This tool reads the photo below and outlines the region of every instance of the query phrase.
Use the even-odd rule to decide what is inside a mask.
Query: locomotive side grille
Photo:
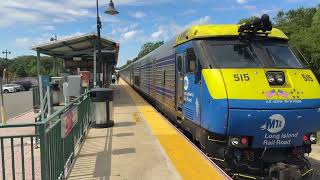
[[[194,111],[191,109],[187,107],[184,108],[185,110],[184,114],[186,118],[192,120],[194,115]]]

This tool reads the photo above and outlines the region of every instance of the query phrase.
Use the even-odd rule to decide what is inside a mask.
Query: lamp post
[[[98,73],[99,75],[99,81],[98,86],[102,86],[100,75],[101,71],[102,73],[102,61],[101,44],[101,31],[102,27],[101,22],[99,15],[99,5],[98,0],[96,0],[96,4],[97,18],[97,45],[98,51],[97,56],[96,73]],[[112,0],[110,0],[109,6],[107,10],[105,12],[106,14],[113,15],[119,14],[119,12],[115,9],[114,4]]]
[[[8,57],[8,54],[11,54],[11,52],[6,49],[6,50],[1,53],[4,54],[5,54],[5,58],[7,61]]]

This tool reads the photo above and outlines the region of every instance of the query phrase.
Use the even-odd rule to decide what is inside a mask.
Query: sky
[[[127,60],[133,59],[138,53],[144,43],[163,40],[166,41],[193,24],[228,24],[237,23],[240,19],[252,16],[260,16],[265,13],[273,17],[281,10],[285,11],[301,7],[313,7],[320,4],[320,0],[113,0],[116,8],[121,13],[113,17],[103,13],[108,6],[109,0],[99,0],[100,17],[102,22],[102,36],[112,39],[120,44],[120,49],[118,66],[125,64]],[[8,49],[11,53],[8,58],[12,58],[23,55],[35,55],[36,53],[30,49],[32,46],[47,42],[56,35],[60,39],[83,34],[96,32],[96,17],[95,0],[1,0],[0,7],[0,52]],[[1,52],[0,56],[5,57]]]

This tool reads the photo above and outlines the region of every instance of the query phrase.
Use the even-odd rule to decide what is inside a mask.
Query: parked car
[[[27,91],[32,87],[32,82],[30,81],[14,81],[10,83],[15,84],[17,84],[22,85],[24,90]]]
[[[20,85],[16,84],[4,84],[2,88],[4,93],[12,93],[21,91],[22,88],[24,88]]]

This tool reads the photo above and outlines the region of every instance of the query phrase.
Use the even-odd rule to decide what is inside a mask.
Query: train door
[[[201,102],[200,92],[201,86],[198,67],[200,69],[200,65],[197,58],[193,48],[191,47],[187,49],[186,48],[186,52],[184,60],[184,71],[185,73],[183,79],[183,97],[184,101],[183,105],[183,109],[182,113],[184,118],[189,120],[196,124],[200,125],[200,106]]]
[[[180,113],[182,113],[183,103],[183,91],[184,67],[184,59],[185,53],[181,53],[176,55],[176,81],[177,84],[176,89],[176,110]]]

